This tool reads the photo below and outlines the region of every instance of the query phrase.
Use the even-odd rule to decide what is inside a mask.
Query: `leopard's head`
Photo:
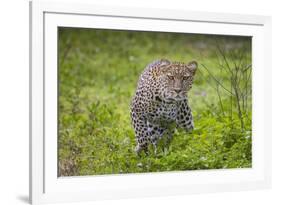
[[[196,61],[192,61],[186,64],[184,63],[175,62],[171,62],[167,60],[163,60],[164,64],[161,67],[161,74],[159,80],[159,86],[160,96],[163,100],[170,101],[180,101],[186,99],[187,92],[192,88],[193,79],[196,72],[197,67],[197,63]]]

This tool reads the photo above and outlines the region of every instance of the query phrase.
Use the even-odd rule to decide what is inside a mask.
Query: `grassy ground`
[[[243,90],[248,91],[236,101],[235,88],[232,84],[233,75],[226,68],[229,61],[229,67],[238,67],[238,62],[243,62],[243,65],[251,63],[251,38],[210,36],[202,35],[114,31],[60,28],[59,33],[59,171],[60,176],[108,174],[183,170],[232,168],[251,167],[251,78],[241,74],[239,78],[241,95]],[[161,58],[165,58],[175,61],[187,62],[194,59],[198,61],[199,67],[192,90],[189,94],[189,100],[194,116],[195,130],[188,134],[181,131],[177,131],[167,153],[158,152],[157,156],[152,155],[139,157],[134,153],[135,141],[133,129],[130,122],[129,105],[136,88],[136,83],[141,72],[148,63]],[[243,109],[238,109],[238,101]],[[221,54],[218,45],[223,48]],[[227,91],[234,92],[233,96]]]

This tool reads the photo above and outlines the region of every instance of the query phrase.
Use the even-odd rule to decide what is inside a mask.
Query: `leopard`
[[[165,59],[160,59],[150,63],[145,67],[138,80],[136,91],[131,101],[130,110],[131,120],[135,135],[136,143],[135,152],[139,155],[143,150],[148,156],[148,149],[149,145],[153,145],[154,153],[157,154],[157,147],[159,140],[166,136],[166,141],[164,146],[169,147],[176,129],[180,128],[188,132],[192,131],[194,127],[193,117],[191,109],[189,105],[188,97],[188,93],[192,87],[194,78],[198,65],[198,63],[194,60],[187,63],[172,61]]]

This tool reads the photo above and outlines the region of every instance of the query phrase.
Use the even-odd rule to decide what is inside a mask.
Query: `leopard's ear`
[[[165,59],[159,59],[161,60],[157,60],[153,62],[150,64],[149,65],[150,68],[154,68],[152,69],[153,71],[153,75],[156,79],[161,73],[165,73],[167,69],[166,69],[169,64],[170,66],[171,62],[169,60]]]
[[[189,71],[193,74],[191,75],[195,75],[198,65],[196,61],[192,61],[187,64]]]
[[[171,62],[169,60],[165,59],[159,59],[161,60],[156,60],[149,64],[149,67],[159,67],[169,65]]]
[[[160,66],[163,66],[171,64],[171,62],[169,60],[165,59],[161,59],[160,61],[159,59]]]

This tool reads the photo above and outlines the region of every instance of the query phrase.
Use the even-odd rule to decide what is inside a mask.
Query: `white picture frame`
[[[39,1],[30,2],[30,135],[30,203],[39,204],[54,202],[65,202],[136,197],[171,195],[225,191],[235,191],[266,188],[271,187],[271,18],[264,16],[225,14],[202,12],[193,12],[181,10],[166,10],[146,8],[133,8],[111,7],[88,4]],[[132,30],[184,32],[210,34],[237,35],[244,35],[253,37],[253,162],[253,168],[238,169],[157,173],[113,175],[62,178],[57,176],[57,29],[62,26],[67,27],[102,28]]]

